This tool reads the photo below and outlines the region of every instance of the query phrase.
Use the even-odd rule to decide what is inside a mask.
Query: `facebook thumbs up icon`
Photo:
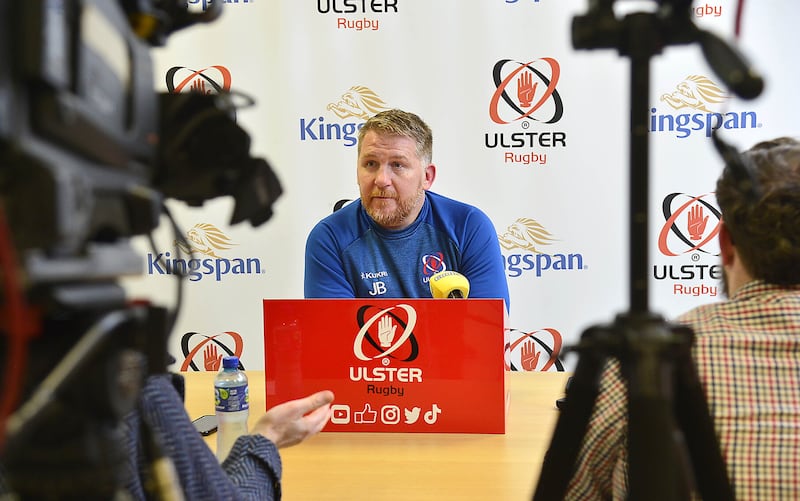
[[[372,409],[369,403],[366,403],[364,409],[360,411],[354,413],[353,422],[357,424],[372,424],[376,423],[377,419],[377,412]]]

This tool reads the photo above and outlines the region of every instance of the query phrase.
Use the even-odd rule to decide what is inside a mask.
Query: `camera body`
[[[89,276],[109,278],[137,272],[135,259],[121,256],[119,242],[126,237],[146,233],[157,226],[161,200],[158,192],[149,188],[156,157],[159,132],[157,96],[153,89],[152,65],[147,44],[133,34],[118,4],[109,2],[20,2],[4,1],[0,3],[2,24],[0,50],[0,187],[15,248],[25,263],[29,284],[68,280],[67,272],[82,280]],[[121,259],[104,259],[104,250],[110,246]]]
[[[179,0],[0,0],[0,280],[0,355],[6,361],[5,386],[12,386],[0,400],[3,475],[7,484],[24,499],[79,495],[85,499],[109,499],[126,482],[119,475],[124,458],[120,429],[122,418],[133,409],[146,375],[167,371],[166,343],[175,315],[144,301],[131,304],[118,282],[121,277],[142,274],[143,261],[130,244],[130,237],[149,234],[158,226],[168,198],[196,206],[219,196],[232,196],[235,202],[231,225],[246,220],[256,227],[272,217],[272,205],[282,192],[279,181],[265,159],[250,157],[250,137],[236,122],[231,94],[169,93],[155,91],[151,46],[163,44],[171,32],[218,17],[222,2],[215,2],[202,12],[190,12],[188,2]]]

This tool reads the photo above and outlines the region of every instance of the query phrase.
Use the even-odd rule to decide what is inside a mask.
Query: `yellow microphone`
[[[468,279],[463,275],[454,271],[442,271],[435,274],[430,278],[429,283],[430,288],[433,298],[467,298],[469,294],[470,286]]]

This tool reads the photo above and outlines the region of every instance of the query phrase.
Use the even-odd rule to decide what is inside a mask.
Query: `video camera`
[[[232,94],[156,93],[150,47],[164,44],[171,32],[218,18],[222,2],[213,2],[204,10],[191,10],[186,0],[0,0],[0,299],[0,356],[5,356],[4,395],[0,396],[0,449],[4,480],[18,496],[40,499],[78,494],[84,499],[109,499],[119,488],[119,419],[132,409],[145,375],[167,371],[166,343],[175,315],[147,302],[130,303],[117,279],[142,273],[142,260],[129,243],[132,237],[151,234],[167,211],[164,201],[172,198],[196,207],[218,196],[231,196],[236,201],[230,224],[247,220],[255,227],[271,219],[273,202],[283,193],[277,177],[264,159],[250,157],[250,137],[235,121]]]

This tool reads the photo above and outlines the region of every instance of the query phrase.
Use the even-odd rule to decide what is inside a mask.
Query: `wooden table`
[[[462,434],[324,432],[295,447],[281,449],[283,464],[283,491],[285,500],[341,501],[362,500],[460,500],[517,501],[530,500],[540,472],[542,460],[558,416],[555,400],[561,397],[569,373],[535,373],[511,372],[508,378],[510,401],[506,433],[498,435]],[[188,372],[186,376],[186,406],[191,418],[213,413],[213,372]],[[251,405],[250,419],[253,423],[265,408],[264,371],[247,371],[250,387]],[[205,439],[211,448],[215,448],[216,434]],[[480,412],[480,405],[476,402],[476,412]]]

